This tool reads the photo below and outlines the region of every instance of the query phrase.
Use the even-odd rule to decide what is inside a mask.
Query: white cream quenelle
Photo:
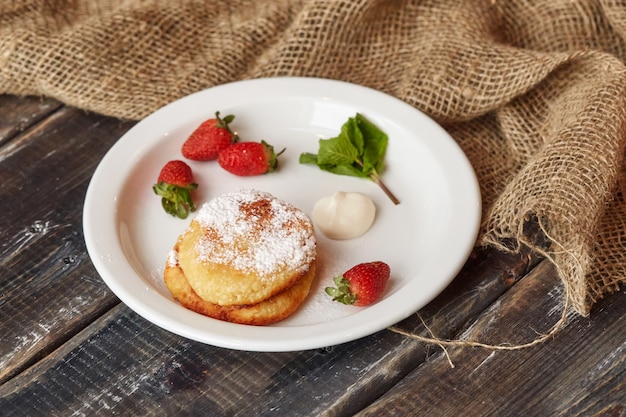
[[[335,193],[330,197],[321,198],[315,205],[312,214],[313,219],[317,227],[329,238],[339,240],[351,239],[362,235],[369,230],[374,221],[376,213],[376,207],[370,198],[364,194],[357,192],[346,192],[340,191]]]

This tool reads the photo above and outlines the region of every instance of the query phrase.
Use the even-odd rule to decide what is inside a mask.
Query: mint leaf
[[[321,139],[319,142],[319,151],[317,157],[317,164],[330,166],[337,165],[348,165],[354,162],[359,156],[358,150],[352,143],[348,136],[343,132],[335,138],[329,139]]]
[[[364,146],[364,150],[362,154],[363,160],[363,170],[367,172],[382,172],[384,165],[384,159],[388,143],[388,136],[376,126],[360,114],[356,114],[356,122],[365,142]]]
[[[336,174],[340,175],[351,176],[366,178],[369,176],[365,175],[359,166],[347,165],[333,165],[331,166],[318,166],[323,170]]]
[[[384,160],[388,143],[388,135],[358,112],[355,117],[351,117],[343,124],[337,137],[326,139],[320,139],[318,153],[301,153],[299,163],[316,165],[321,169],[335,174],[369,178],[382,188],[394,204],[399,204],[398,199],[394,196],[380,179],[380,174],[384,168]]]
[[[317,165],[318,161],[317,155],[316,154],[308,153],[302,153],[299,158],[299,162],[302,164],[312,164]]]
[[[361,130],[360,130],[357,118],[349,118],[347,122],[342,126],[340,135],[345,135],[347,139],[351,142],[356,149],[359,156],[363,154],[365,145],[365,139]]]

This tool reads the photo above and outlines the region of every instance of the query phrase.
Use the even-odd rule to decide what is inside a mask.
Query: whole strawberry
[[[156,194],[162,197],[161,201],[163,209],[169,214],[184,219],[195,210],[191,192],[197,188],[197,184],[193,182],[193,176],[191,168],[184,161],[178,160],[173,160],[166,163],[160,172],[156,184],[153,185],[153,189]]]
[[[221,151],[218,157],[218,163],[222,168],[231,173],[240,176],[249,176],[265,174],[274,171],[278,165],[278,156],[284,152],[284,149],[276,155],[274,148],[265,141],[260,142],[238,142]]]
[[[237,141],[238,137],[231,129],[229,125],[234,119],[235,115],[228,115],[221,119],[217,111],[214,118],[206,120],[197,128],[192,133],[184,143],[181,150],[184,157],[191,160],[202,161],[212,160],[216,159],[220,151],[226,148]]]
[[[328,287],[324,290],[327,294],[333,297],[333,301],[337,301],[345,304],[359,306],[365,306],[371,304],[380,298],[386,286],[390,276],[390,268],[386,263],[379,261],[363,263],[354,266],[343,274],[334,278],[334,282],[337,287]]]

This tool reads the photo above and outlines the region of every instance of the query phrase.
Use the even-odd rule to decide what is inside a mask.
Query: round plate
[[[344,82],[313,78],[270,78],[249,80],[225,84],[187,96],[162,108],[135,125],[107,153],[97,168],[87,191],[84,209],[84,231],[87,248],[96,269],[113,292],[134,311],[162,328],[191,339],[226,348],[255,351],[291,351],[325,347],[357,339],[381,330],[413,314],[440,293],[458,273],[474,246],[480,221],[480,194],[474,171],[455,141],[434,121],[408,104],[381,92]],[[318,233],[318,273],[308,298],[293,316],[272,326],[245,326],[212,319],[187,310],[174,301],[163,283],[163,271],[168,253],[193,216],[182,221],[165,213],[152,189],[161,167],[170,159],[182,159],[181,144],[202,121],[213,116],[216,111],[237,116],[232,126],[243,140],[266,140],[278,150],[287,148],[279,158],[279,171],[262,176],[238,177],[223,171],[216,162],[189,162],[199,187],[195,195],[197,205],[221,194],[244,188],[252,188],[269,192],[310,214],[316,201],[337,191],[357,191],[367,194],[377,206],[376,221],[363,237],[344,241],[331,240]],[[311,165],[299,165],[298,158],[301,152],[317,153],[319,138],[336,137],[344,121],[360,112],[389,135],[389,142],[382,179],[401,202],[395,206],[374,183],[366,179],[334,175]],[[391,278],[382,299],[369,307],[347,306],[334,302],[323,292],[334,277],[357,263],[380,260],[390,264]]]

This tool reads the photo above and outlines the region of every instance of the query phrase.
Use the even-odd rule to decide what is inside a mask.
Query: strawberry
[[[334,282],[337,287],[327,287],[324,292],[333,297],[333,301],[337,301],[345,304],[359,306],[365,306],[373,303],[381,296],[386,286],[390,276],[390,267],[385,263],[380,261],[372,262],[358,264],[347,271],[345,273],[334,278]]]
[[[238,142],[221,151],[218,157],[218,162],[221,167],[230,173],[241,176],[248,176],[259,175],[274,171],[278,165],[278,161],[277,157],[284,152],[284,149],[276,155],[274,148],[265,141],[259,142]]]
[[[153,185],[153,191],[158,195],[162,197],[161,202],[165,212],[185,220],[189,213],[195,211],[194,204],[190,193],[197,188],[197,184],[193,182],[193,176],[191,168],[184,161],[178,160],[173,160],[166,163],[161,170],[157,179],[157,183]]]
[[[226,148],[238,140],[238,136],[230,129],[229,124],[234,120],[235,116],[229,115],[221,119],[217,111],[214,118],[204,121],[189,137],[184,143],[182,147],[182,155],[186,158],[191,160],[204,161],[216,159],[220,151]]]

